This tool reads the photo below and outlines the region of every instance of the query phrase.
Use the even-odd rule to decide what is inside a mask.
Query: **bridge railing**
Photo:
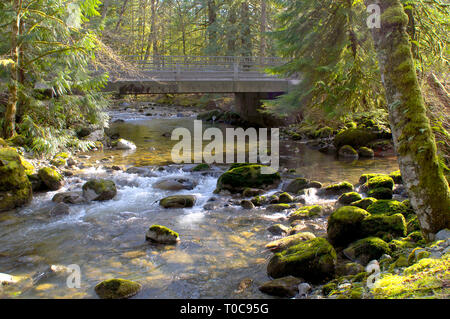
[[[198,79],[223,78],[236,80],[241,79],[276,78],[277,76],[269,73],[268,69],[285,63],[283,59],[275,57],[245,57],[223,56],[152,56],[145,60],[138,56],[127,56],[126,60],[137,68],[144,75],[161,79]]]

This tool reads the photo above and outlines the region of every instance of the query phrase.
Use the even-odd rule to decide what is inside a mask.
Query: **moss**
[[[285,192],[285,193],[280,194],[279,197],[279,203],[289,203],[293,202],[294,198],[289,194]]]
[[[362,199],[361,195],[355,192],[348,192],[350,193],[345,193],[340,196],[338,200],[338,203],[345,205],[348,205],[354,202],[358,201]]]
[[[296,194],[300,191],[304,189],[308,188],[309,182],[307,179],[303,178],[297,178],[289,182],[289,184],[283,189],[287,192],[291,193]]]
[[[141,290],[142,286],[138,283],[129,280],[121,279],[110,279],[101,282],[95,286],[95,291],[101,299],[124,299],[129,298],[137,294]]]
[[[377,201],[377,199],[369,197],[365,198],[351,203],[351,204],[349,205],[354,206],[367,210],[368,207]]]
[[[54,156],[54,159],[59,158],[61,158],[66,160],[71,156],[68,153],[64,152],[60,153],[59,153]]]
[[[381,200],[387,200],[392,199],[393,195],[393,191],[391,189],[382,187],[381,187],[370,190],[367,194],[368,196]]]
[[[372,260],[378,259],[384,254],[390,254],[391,252],[388,243],[379,238],[375,237],[369,237],[367,238],[361,239],[353,243],[343,251],[344,255],[351,260],[356,261],[364,265],[368,263]]]
[[[253,197],[251,200],[252,203],[256,206],[262,206],[267,200],[268,199],[264,196],[258,196],[260,195]]]
[[[280,212],[291,208],[292,207],[288,204],[272,204],[268,206],[267,206],[266,210],[270,211],[271,212]]]
[[[261,169],[265,166],[261,165],[246,165],[234,168],[233,168],[219,177],[217,184],[217,190],[228,190],[234,193],[242,192],[246,187],[255,188],[271,188],[275,187],[279,184],[281,179],[279,173],[274,171],[268,167],[264,167],[272,172],[268,174],[262,174]]]
[[[408,221],[407,226],[407,233],[409,234],[418,231],[420,231],[420,226],[419,221],[417,216],[414,216],[413,218]]]
[[[418,247],[414,249],[413,250],[409,255],[408,258],[408,264],[411,265],[417,262],[422,259],[427,258],[430,256],[430,252],[429,252],[424,249],[420,247]]]
[[[356,275],[352,278],[352,282],[366,282],[369,275],[368,273],[363,271],[364,272],[361,272]]]
[[[333,291],[337,289],[338,286],[337,283],[331,282],[323,286],[322,287],[322,294],[324,294],[326,296],[330,295]]]
[[[302,232],[289,236],[285,237],[281,239],[273,241],[269,243],[265,246],[265,248],[273,252],[279,252],[284,250],[292,246],[294,246],[302,242],[316,238],[317,237],[313,234],[309,232]]]
[[[368,180],[374,177],[381,176],[385,175],[383,174],[372,173],[368,174],[364,174],[360,176],[359,180],[359,184],[364,184],[368,182]]]
[[[45,168],[41,168],[38,172],[38,176],[46,186],[51,190],[57,190],[62,187],[64,178],[56,171],[51,168],[47,167],[43,167]]]
[[[394,186],[394,182],[392,178],[387,175],[380,175],[371,178],[367,181],[369,190],[375,189],[378,188],[387,188],[391,190],[392,190]]]
[[[364,146],[378,138],[376,134],[367,129],[355,128],[351,128],[340,132],[335,136],[334,143],[337,148],[339,148],[345,145],[349,145],[353,147],[360,147]]]
[[[158,232],[156,233],[163,235],[168,235],[176,237],[179,237],[179,234],[172,230],[164,226],[158,225],[154,225],[149,228],[150,231]]]
[[[389,215],[398,214],[407,215],[408,211],[407,207],[401,202],[399,202],[395,200],[378,200],[367,208],[367,211],[374,215],[377,214]]]
[[[330,127],[327,126],[320,129],[315,132],[315,137],[320,138],[327,138],[332,136],[333,134],[333,129]]]
[[[269,262],[267,269],[269,275],[274,278],[278,278],[290,275],[301,278],[313,283],[319,283],[334,276],[336,260],[336,253],[332,246],[323,238],[315,238],[290,247],[282,252],[274,255]]]
[[[374,156],[374,151],[371,149],[367,147],[362,147],[358,149],[358,153],[360,157],[371,158],[375,157]]]
[[[158,225],[155,225],[151,226],[146,234],[146,239],[149,240],[159,243],[166,244],[173,244],[177,243],[180,239],[180,237],[178,233],[164,226]]]
[[[354,189],[353,185],[350,183],[345,181],[337,184],[330,185],[323,189],[324,194],[327,195],[341,195],[348,192],[352,192]]]
[[[363,232],[365,236],[389,237],[392,236],[392,238],[406,236],[406,223],[404,218],[402,214],[387,215],[377,214],[379,215],[370,216],[364,219],[361,224]]]
[[[364,219],[370,215],[368,212],[360,208],[352,206],[343,206],[338,209],[331,214],[328,220],[328,224],[327,229],[328,238],[334,246],[344,246],[359,238],[363,235],[361,228],[362,222]]]
[[[396,274],[386,273],[377,281],[371,291],[375,299],[410,299],[421,298],[449,299],[450,293],[447,284],[449,276],[448,270],[450,263],[450,254],[446,254],[440,259],[432,259],[426,258],[409,267],[403,269],[400,274]]]
[[[83,196],[90,200],[99,201],[103,201],[113,199],[117,193],[117,190],[114,182],[110,180],[100,179],[91,179],[83,185],[82,189],[83,191]],[[91,194],[93,190],[94,194]]]
[[[196,197],[192,195],[174,195],[176,196],[171,196],[164,198],[160,200],[160,205],[164,207],[165,208],[184,208],[193,207],[196,201]]]
[[[57,157],[59,158],[55,158],[50,161],[50,164],[56,167],[62,167],[66,165],[66,160],[63,158]]]
[[[205,163],[201,164],[200,164],[196,166],[191,170],[195,172],[196,172],[208,170],[210,169],[210,166],[207,164],[203,164]]]
[[[345,146],[340,147],[338,153],[339,156],[342,157],[349,158],[353,158],[357,159],[358,157],[358,153],[352,146],[348,145],[343,145]]]
[[[395,171],[389,174],[389,178],[390,177],[394,180],[395,184],[401,184],[403,183],[400,170],[396,170],[398,171]]]
[[[318,205],[314,205],[316,206],[306,206],[302,207],[293,213],[289,215],[289,221],[292,222],[296,220],[300,220],[303,219],[316,217],[321,215],[323,211],[322,207]]]

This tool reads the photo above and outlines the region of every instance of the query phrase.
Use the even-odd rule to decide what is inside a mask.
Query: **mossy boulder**
[[[60,167],[64,167],[66,164],[66,160],[63,158],[58,157],[53,159],[50,162],[50,164],[54,166],[59,168]]]
[[[409,211],[407,207],[401,202],[394,200],[379,200],[374,203],[370,205],[367,209],[368,212],[374,215],[378,214],[387,215],[401,214],[405,216],[407,216]]]
[[[245,165],[237,167],[231,169],[220,176],[217,183],[217,191],[227,190],[233,193],[242,193],[247,188],[254,188],[269,189],[277,187],[281,181],[280,174],[269,167],[261,165]],[[262,167],[270,173],[267,174],[263,174]]]
[[[283,251],[274,255],[270,260],[267,269],[268,275],[274,278],[279,278],[290,275],[301,278],[312,283],[320,283],[334,276],[337,257],[334,249],[325,238],[315,238],[310,240],[302,242]]]
[[[278,236],[282,236],[286,235],[289,231],[289,227],[285,226],[281,224],[275,224],[267,228],[267,232],[268,231],[272,234]]]
[[[339,196],[345,193],[351,192],[354,190],[354,186],[350,183],[345,181],[340,183],[330,185],[320,190],[320,194],[322,194],[328,196]]]
[[[309,182],[307,179],[303,178],[296,178],[283,187],[283,190],[290,193],[296,194],[300,191],[304,189],[309,188]]]
[[[252,198],[251,201],[254,205],[258,207],[263,205],[267,203],[268,202],[268,198],[265,196],[259,196],[259,195]]]
[[[389,178],[390,177],[394,180],[395,184],[402,184],[403,182],[401,175],[401,174],[400,170],[396,170],[398,171],[395,171],[389,174]]]
[[[29,181],[25,172],[25,167],[22,165],[20,156],[13,148],[3,147],[0,150],[0,212],[13,209],[21,206],[31,201],[32,195],[32,189],[30,181]]]
[[[364,267],[361,265],[357,263],[351,262],[347,262],[343,263],[339,263],[336,267],[336,275],[339,276],[352,276],[357,275],[365,271]]]
[[[322,206],[316,205],[314,206],[304,206],[300,208],[296,211],[289,215],[289,221],[292,222],[296,220],[299,220],[311,218],[320,216],[323,212],[323,210]]]
[[[359,156],[358,153],[352,146],[348,145],[343,145],[345,146],[340,147],[338,153],[339,157],[351,159],[358,159]]]
[[[206,171],[210,169],[210,166],[208,164],[202,163],[204,164],[200,164],[194,167],[192,170],[194,172]]]
[[[281,203],[292,203],[294,200],[294,198],[289,194],[285,192],[279,195],[279,199],[278,202]]]
[[[361,229],[363,220],[370,215],[368,212],[360,208],[353,206],[343,206],[338,209],[331,214],[328,220],[327,231],[329,241],[335,246],[345,246],[357,239],[362,238],[363,233]]]
[[[260,195],[264,193],[264,190],[259,189],[255,188],[247,188],[242,192],[243,197],[252,197]]]
[[[60,189],[64,184],[64,180],[61,174],[60,174],[55,170],[51,168],[47,167],[43,167],[45,168],[41,168],[38,172],[38,175],[41,180],[46,186],[49,190],[54,191]]]
[[[117,190],[116,186],[114,182],[110,180],[100,179],[93,179],[85,183],[82,188],[83,192],[83,196],[90,201],[104,201],[113,199],[117,195]]]
[[[382,255],[391,253],[388,243],[379,238],[375,237],[369,237],[367,238],[361,239],[353,243],[343,251],[344,255],[351,260],[362,264],[363,265],[367,265],[370,261],[374,260],[379,259]]]
[[[146,233],[146,239],[150,241],[162,244],[175,244],[179,242],[180,240],[179,234],[172,230],[164,226],[158,225],[154,225],[150,227]]]
[[[193,195],[173,195],[175,196],[171,196],[161,199],[160,201],[160,205],[165,208],[188,208],[193,207],[196,201],[196,197]]]
[[[374,156],[374,151],[371,149],[367,147],[362,147],[358,149],[358,155],[363,158],[373,158]]]
[[[120,279],[111,279],[103,281],[96,285],[94,290],[98,296],[102,299],[124,299],[129,298],[137,294],[142,288],[141,284],[132,281],[118,278]]]
[[[379,188],[372,189],[368,191],[367,195],[374,198],[381,200],[388,200],[393,198],[393,193],[392,189],[383,187],[379,187]]]
[[[277,240],[271,242],[266,245],[265,248],[273,252],[279,252],[284,250],[288,248],[289,247],[296,245],[304,241],[310,240],[315,238],[317,237],[313,234],[309,232],[302,232],[294,235],[288,236],[284,238]]]
[[[334,141],[334,145],[339,148],[345,145],[349,145],[358,148],[364,146],[377,139],[377,135],[371,131],[367,129],[359,128],[349,128],[351,129],[344,130],[340,132],[335,136]]]
[[[299,291],[298,290],[298,285],[303,282],[301,279],[291,276],[288,276],[276,279],[263,283],[259,288],[260,291],[269,295],[281,297],[286,297],[291,298],[297,295]]]
[[[266,210],[270,212],[280,212],[291,208],[292,207],[288,204],[271,204],[266,207]]]
[[[247,210],[250,210],[255,208],[255,205],[249,200],[242,200],[240,204],[241,206],[242,207]]]
[[[367,210],[368,207],[377,201],[377,199],[369,197],[362,199],[351,203],[350,206],[354,206]]]
[[[368,174],[362,174],[359,179],[359,184],[364,184],[368,182],[368,180],[374,177],[379,176],[383,176],[386,174],[370,173]]]
[[[404,216],[402,214],[386,215],[382,215],[373,215],[366,218],[362,221],[362,231],[366,237],[374,236],[382,238],[389,238],[402,237],[406,236],[407,232],[407,228]]]
[[[362,199],[361,195],[355,192],[348,192],[350,193],[345,193],[341,195],[338,199],[338,203],[344,205],[349,205],[353,203]]]
[[[367,181],[368,185],[368,189],[371,190],[379,188],[387,188],[391,190],[393,190],[394,184],[394,180],[390,177],[387,175],[380,175],[371,178]]]

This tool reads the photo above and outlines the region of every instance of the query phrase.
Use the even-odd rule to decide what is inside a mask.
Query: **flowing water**
[[[133,141],[137,146],[136,152],[108,151],[92,153],[86,163],[97,163],[106,158],[111,161],[104,165],[145,166],[149,174],[129,174],[122,171],[114,171],[97,164],[67,179],[64,188],[56,192],[36,194],[31,204],[19,210],[0,214],[0,273],[36,278],[35,284],[26,279],[18,286],[20,290],[0,290],[0,297],[35,298],[97,298],[93,288],[99,281],[113,277],[134,280],[143,284],[143,290],[134,298],[271,298],[259,292],[258,286],[267,280],[266,265],[271,253],[264,251],[264,244],[277,238],[267,233],[267,227],[282,220],[287,213],[266,213],[262,207],[248,212],[227,202],[231,199],[213,194],[218,177],[226,166],[216,166],[208,173],[190,172],[191,165],[169,165],[171,148],[176,143],[161,135],[179,127],[193,128],[193,118],[178,118],[144,117],[133,114],[114,113],[112,117],[125,119],[124,123],[113,124],[112,128],[117,130],[121,137]],[[397,169],[396,159],[391,157],[351,162],[338,160],[331,156],[309,149],[301,142],[281,141],[280,151],[282,168],[296,169],[296,174],[325,183],[347,180],[355,183],[363,172],[390,172]],[[93,177],[113,179],[119,189],[114,200],[70,206],[70,215],[50,218],[48,212],[55,205],[50,201],[56,193],[68,190],[80,190],[84,182]],[[145,231],[153,224],[164,225],[180,233],[181,241],[177,246],[158,246],[145,241]],[[194,207],[189,209],[162,209],[157,202],[167,195],[194,193],[198,199]],[[165,191],[152,187],[158,180],[181,176],[191,178],[198,184],[190,191]],[[79,264],[81,271],[81,288],[67,288],[67,274],[47,273],[49,265],[67,265]],[[324,233],[326,219],[319,218],[308,222],[311,229],[319,235]],[[323,201],[311,193],[306,198],[308,204]],[[244,279],[252,279],[252,284],[239,286]]]

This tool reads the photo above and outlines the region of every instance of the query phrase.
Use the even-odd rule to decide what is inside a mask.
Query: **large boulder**
[[[156,225],[152,225],[149,229],[146,234],[146,239],[151,241],[154,242],[162,244],[175,244],[180,241],[179,234],[168,228],[164,226]]]
[[[165,208],[186,208],[193,207],[196,201],[196,197],[193,195],[174,195],[176,196],[171,196],[164,198],[160,200],[160,205]]]
[[[289,216],[289,220],[291,223],[296,220],[308,219],[321,216],[323,213],[323,207],[318,205],[314,205],[316,206],[304,206],[300,208],[291,214]]]
[[[298,244],[304,241],[310,240],[315,238],[317,237],[313,234],[309,232],[301,232],[296,234],[279,239],[271,242],[266,245],[265,248],[273,252],[279,252],[284,250],[290,247]]]
[[[275,278],[279,278],[290,275],[301,278],[309,282],[315,283],[319,283],[331,278],[334,276],[337,257],[334,248],[323,238],[316,238],[300,243],[274,255],[269,262],[267,269],[269,276]]]
[[[227,190],[233,193],[242,193],[247,188],[252,188],[269,189],[277,187],[281,180],[279,173],[266,166],[265,168],[270,172],[267,174],[262,174],[261,169],[265,166],[256,164],[254,165],[243,165],[232,168],[219,177],[217,184],[217,191]]]
[[[362,199],[361,195],[355,192],[348,192],[350,193],[345,193],[341,195],[338,199],[338,203],[342,205],[349,205],[353,203]]]
[[[355,148],[359,148],[360,147],[365,146],[369,143],[377,139],[377,134],[367,129],[359,128],[349,128],[349,129],[342,131],[335,136],[334,141],[334,145],[339,148],[345,145],[349,145]]]
[[[366,218],[362,221],[362,231],[366,237],[373,236],[382,238],[403,237],[407,235],[407,227],[405,219],[402,214],[395,214],[390,216],[384,215],[376,215],[370,216]]]
[[[303,282],[301,279],[291,276],[287,276],[281,278],[275,279],[262,284],[259,288],[260,291],[269,295],[281,297],[286,297],[291,298],[297,295],[299,291],[297,286]]]
[[[340,183],[330,185],[326,187],[319,190],[317,194],[328,196],[339,196],[345,193],[352,192],[353,192],[354,188],[354,186],[350,183],[345,181]]]
[[[340,147],[338,153],[339,157],[350,159],[358,159],[359,157],[358,153],[352,146],[348,145],[343,145],[345,146]]]
[[[375,237],[369,237],[357,241],[353,243],[343,251],[344,255],[351,260],[358,262],[364,265],[368,264],[370,261],[374,260],[379,259],[382,255],[391,253],[388,243],[379,238]]]
[[[410,212],[410,211],[407,206],[403,203],[395,200],[377,200],[377,201],[367,207],[367,211],[372,214],[375,215],[379,214],[386,215],[402,214],[406,217]]]
[[[64,180],[61,174],[60,174],[56,171],[54,169],[47,167],[43,167],[45,168],[42,168],[38,171],[38,175],[41,180],[49,190],[54,191],[55,191],[61,188],[64,184]]]
[[[367,197],[362,199],[351,203],[350,206],[354,206],[367,210],[368,207],[377,201],[377,199],[369,197]]]
[[[394,181],[390,176],[386,175],[379,175],[369,179],[367,182],[368,186],[369,191],[370,190],[378,188],[387,188],[392,190],[394,186]]]
[[[113,199],[117,195],[117,190],[116,186],[114,182],[110,180],[100,179],[93,179],[85,183],[82,188],[83,190],[83,195],[87,200],[92,201],[104,201]]]
[[[55,194],[53,198],[52,197],[52,201],[57,203],[76,204],[81,204],[85,202],[85,198],[83,196],[82,192],[77,192],[74,191],[70,192],[64,192]]]
[[[13,209],[21,206],[31,201],[32,195],[32,189],[30,181],[29,181],[25,172],[25,167],[22,165],[20,156],[14,149],[6,147],[0,147],[0,212]]]
[[[121,279],[110,279],[101,282],[95,286],[95,291],[101,299],[124,299],[129,298],[137,294],[142,288],[141,284],[129,280]]]
[[[331,214],[328,220],[327,232],[329,241],[335,246],[345,246],[357,239],[362,238],[363,233],[361,229],[363,220],[370,215],[368,212],[358,207],[352,206],[343,206],[338,209]]]

